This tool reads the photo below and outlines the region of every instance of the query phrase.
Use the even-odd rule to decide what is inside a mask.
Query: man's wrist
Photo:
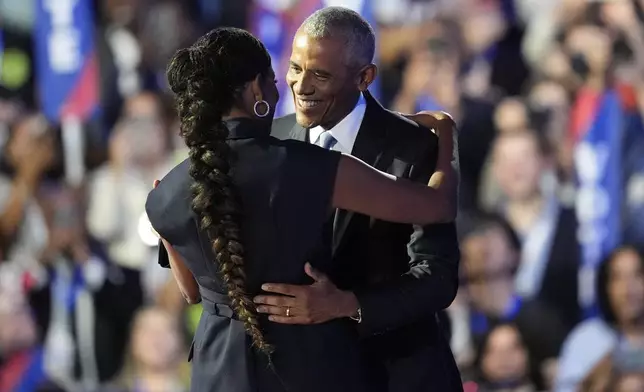
[[[360,317],[360,305],[357,298],[353,292],[347,291],[342,291],[342,299],[340,305],[339,314],[340,318],[346,318],[346,317],[354,319]]]

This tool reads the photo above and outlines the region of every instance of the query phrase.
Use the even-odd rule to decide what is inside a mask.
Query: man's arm
[[[255,298],[261,313],[272,314],[271,321],[292,324],[315,324],[338,318],[353,317],[359,320],[359,327],[363,334],[377,334],[413,322],[438,310],[446,308],[454,299],[458,284],[457,273],[460,256],[454,223],[416,227],[408,247],[410,258],[410,271],[399,277],[354,293],[337,289],[333,283],[322,274],[316,271],[312,275],[310,265],[307,273],[316,280],[312,286],[301,286],[278,284],[268,284],[261,287],[265,291],[282,295],[261,295]],[[445,190],[446,196],[456,200],[458,177],[458,162],[456,136],[453,131],[453,122],[449,116],[445,117],[431,113],[429,119],[425,112],[423,116],[410,116],[411,119],[429,128],[433,128],[441,138],[439,145],[443,152],[436,162],[429,156],[425,167],[419,167],[412,174],[412,178],[425,181],[435,166],[430,185]],[[291,308],[290,317],[286,317],[286,308]]]
[[[416,226],[408,246],[410,270],[401,276],[354,293],[360,306],[361,320],[359,327],[361,333],[366,335],[382,333],[413,322],[448,307],[455,298],[458,286],[458,264],[460,256],[455,224],[451,223],[428,225],[424,227]],[[429,185],[445,192],[445,197],[452,201],[455,215],[458,190],[458,162],[457,139],[454,122],[450,116],[443,112],[422,112],[416,115],[406,117],[436,132],[439,137],[439,152],[435,163],[429,156],[423,165],[412,170],[411,178],[415,180],[424,180],[435,165],[435,170],[431,175]]]
[[[455,298],[458,286],[458,262],[460,258],[454,223],[449,223],[416,228],[408,247],[410,258],[410,271],[397,278],[388,280],[380,284],[355,292],[362,319],[358,326],[362,334],[367,335],[383,333],[414,322],[449,306]]]

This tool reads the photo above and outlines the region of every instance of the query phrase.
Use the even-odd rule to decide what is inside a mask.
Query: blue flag
[[[84,120],[92,116],[98,109],[98,65],[94,39],[94,17],[92,7],[92,0],[37,0],[35,12],[36,20],[34,39],[34,48],[38,89],[43,111],[49,120],[57,121],[70,116],[80,120]]]
[[[278,3],[272,0],[255,1],[250,23],[251,30],[264,44],[271,55],[272,61],[278,80],[278,88],[281,98],[275,113],[277,117],[289,114],[294,112],[294,105],[291,92],[285,80],[285,76],[288,71],[292,42],[297,30],[305,19],[320,8],[333,5],[338,5],[353,9],[358,12],[375,28],[371,1],[367,0],[338,1],[326,0],[300,0],[287,9],[282,9]],[[379,97],[379,83],[377,79],[368,90],[377,98]]]
[[[575,164],[578,182],[577,206],[577,215],[579,223],[578,238],[581,246],[582,262],[580,270],[580,302],[588,317],[595,314],[596,296],[594,291],[595,271],[599,262],[621,242],[621,225],[622,175],[621,165],[622,161],[623,113],[619,95],[614,91],[608,91],[600,99],[597,112],[588,129],[581,138],[575,152]]]

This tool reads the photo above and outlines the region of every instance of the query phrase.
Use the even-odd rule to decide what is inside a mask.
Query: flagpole
[[[77,188],[81,186],[85,175],[84,152],[84,131],[80,119],[72,114],[63,118],[61,122],[61,132],[64,155],[64,159],[65,179],[70,186]]]

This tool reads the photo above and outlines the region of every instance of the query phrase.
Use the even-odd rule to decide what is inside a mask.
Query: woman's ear
[[[250,83],[249,89],[250,87],[250,89],[255,102],[258,102],[263,100],[262,84],[262,78],[260,74],[258,74]]]

